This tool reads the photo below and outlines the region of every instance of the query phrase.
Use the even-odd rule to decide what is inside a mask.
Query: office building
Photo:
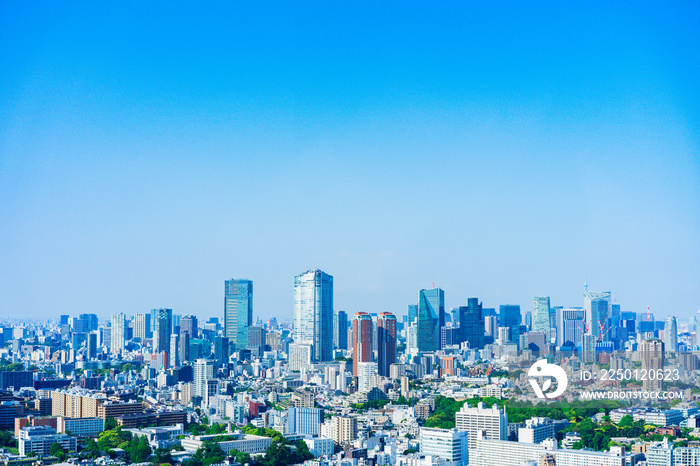
[[[87,356],[88,360],[95,359],[97,356],[97,334],[94,332],[90,332],[87,337]]]
[[[59,434],[52,427],[46,426],[28,426],[19,431],[19,454],[26,457],[29,453],[33,453],[37,456],[50,456],[50,448],[52,444],[58,443],[62,446],[64,451],[77,451],[77,438],[63,434]]]
[[[334,313],[333,326],[333,342],[334,348],[341,349],[348,349],[347,334],[348,336],[348,319],[346,311],[338,311]]]
[[[317,362],[329,361],[333,360],[333,277],[318,269],[308,271],[295,277],[294,292],[294,339],[299,343],[312,345],[313,360]]]
[[[370,315],[364,312],[357,312],[352,322],[353,334],[352,338],[353,346],[353,376],[358,377],[358,364],[362,362],[372,362],[372,346],[371,342],[372,336],[372,320]]]
[[[144,314],[136,314],[134,317],[134,323],[133,334],[134,338],[138,338],[142,341],[148,338],[152,338],[151,323],[151,313]]]
[[[500,305],[499,310],[498,323],[499,327],[505,327],[510,329],[510,341],[519,342],[519,331],[522,319],[521,314],[521,310],[519,305]]]
[[[225,281],[224,324],[224,336],[228,338],[235,346],[235,350],[246,349],[248,340],[248,328],[253,324],[253,281],[245,279],[231,279]]]
[[[462,337],[462,342],[467,342],[470,349],[480,349],[484,347],[485,343],[485,324],[482,312],[482,305],[477,298],[469,298],[466,306],[460,306],[459,310],[460,318],[460,326]]]
[[[542,332],[549,336],[550,332],[550,297],[533,297],[532,304],[532,331]]]
[[[417,323],[418,313],[418,305],[414,304],[412,305],[408,305],[408,324],[410,325],[416,323]]]
[[[180,334],[187,333],[192,340],[198,338],[198,321],[196,316],[192,315],[184,315],[180,320]]]
[[[214,368],[210,361],[203,359],[197,359],[194,364],[192,394],[194,396],[198,396],[204,399],[207,395],[208,386],[207,381],[214,379]]]
[[[168,356],[169,354],[169,367],[174,368],[180,365],[179,339],[180,339],[178,334],[172,333],[170,339],[170,346]]]
[[[434,352],[440,350],[440,341],[441,329],[444,325],[444,291],[441,289],[420,289],[417,320],[417,349],[421,352]]]
[[[169,351],[170,345],[170,337],[172,333],[172,309],[161,308],[152,310],[153,338],[153,348],[154,352],[165,352]]]
[[[286,434],[318,435],[320,432],[320,426],[324,419],[324,409],[305,407],[307,408],[289,407],[287,413],[287,417]]]
[[[678,353],[678,330],[676,317],[672,316],[668,316],[665,322],[664,331],[664,337],[665,351],[667,352]]]
[[[439,457],[455,466],[464,466],[468,464],[468,433],[455,429],[445,429],[421,427],[419,436],[420,444],[420,450],[421,454]]]
[[[111,323],[111,352],[116,355],[121,353],[125,350],[126,332],[126,316],[122,313],[112,314]]]
[[[214,359],[217,367],[228,364],[229,362],[229,338],[222,336],[217,335],[214,339]],[[247,341],[246,346],[247,348]]]
[[[611,306],[611,292],[590,292],[586,285],[584,292],[584,309],[586,317],[586,324],[590,333],[594,335],[596,339],[600,339],[602,334],[608,330],[605,324],[612,311]]]
[[[33,387],[34,375],[34,371],[0,371],[0,389],[5,390],[12,388],[17,391],[26,387]]]
[[[289,352],[288,356],[289,364],[289,369],[293,371],[299,371],[302,369],[309,369],[312,363],[312,346],[303,344],[291,343],[289,346]]]
[[[555,439],[554,425],[551,419],[547,418],[532,418],[525,421],[525,425],[518,428],[518,442],[523,443],[538,444],[547,439]]]
[[[483,432],[487,439],[506,440],[508,436],[508,418],[506,412],[501,410],[499,406],[495,404],[490,408],[486,408],[483,402],[479,402],[475,408],[466,403],[455,415],[455,426],[458,431],[468,432],[469,452],[469,464],[473,464],[472,457],[476,450],[476,445],[477,433]]]
[[[581,308],[557,308],[557,321],[556,325],[557,343],[558,347],[568,346],[576,348],[581,345],[583,336],[585,333],[585,311]]]
[[[378,373],[380,376],[389,377],[390,370],[390,366],[396,362],[396,350],[397,346],[396,329],[396,318],[392,313],[386,312],[381,312],[378,317],[377,325],[378,331],[377,333],[378,337],[377,351]]]
[[[639,350],[642,367],[642,372],[648,374],[652,371],[656,373],[663,370],[665,359],[665,350],[664,343],[658,339],[649,339],[642,341],[639,345]],[[663,378],[653,377],[645,377],[642,383],[644,391],[658,391],[662,390],[663,382]]]

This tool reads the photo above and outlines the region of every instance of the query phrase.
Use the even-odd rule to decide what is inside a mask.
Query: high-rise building
[[[357,369],[358,373],[358,391],[364,393],[368,392],[372,388],[371,383],[372,377],[377,375],[377,362],[360,362]]]
[[[308,271],[295,277],[294,294],[294,340],[300,343],[313,345],[313,360],[319,362],[332,360],[333,334],[333,277],[317,269]]]
[[[229,360],[229,338],[222,336],[216,336],[214,340],[214,359],[218,368],[222,365],[228,364]],[[247,348],[247,341],[246,346]]]
[[[469,347],[473,349],[479,349],[484,347],[485,343],[485,325],[484,318],[482,314],[482,305],[477,298],[469,298],[466,306],[460,306],[460,332],[462,335],[462,342],[469,342]]]
[[[440,337],[441,327],[444,326],[444,290],[437,288],[420,290],[419,299],[417,321],[417,343],[418,351],[425,352],[433,352],[440,350]]]
[[[214,379],[214,368],[210,361],[203,359],[197,359],[194,364],[193,373],[193,386],[192,395],[204,398],[207,396],[207,381]]]
[[[483,433],[486,439],[505,440],[508,438],[508,415],[496,403],[490,408],[486,408],[483,402],[479,402],[475,408],[466,403],[455,416],[456,430],[468,432],[469,464],[474,464],[473,458],[476,452],[476,447],[477,433]]]
[[[575,348],[579,347],[582,342],[582,338],[585,333],[585,311],[581,308],[557,308],[557,322],[556,326],[557,342],[557,346],[561,347],[568,343]]]
[[[389,377],[390,371],[390,366],[396,362],[396,346],[397,342],[396,333],[396,318],[392,313],[386,312],[381,312],[378,317],[378,342],[377,346],[378,360],[378,375],[385,377]]]
[[[289,407],[288,412],[287,419],[286,434],[318,435],[320,430],[320,426],[324,418],[324,410],[319,408],[307,407]]]
[[[408,305],[408,323],[409,325],[417,322],[418,312],[418,305],[414,304],[410,305]]]
[[[347,313],[341,310],[334,313],[333,324],[333,344],[335,348],[342,349],[348,349],[347,341],[348,327],[348,322]]]
[[[125,348],[126,326],[126,316],[122,313],[112,314],[111,323],[111,352],[116,355],[123,352]]]
[[[198,338],[198,321],[196,316],[192,315],[186,315],[181,318],[180,323],[180,333],[187,333],[190,338],[194,339]]]
[[[648,374],[643,380],[643,390],[650,391],[658,391],[662,390],[663,382],[663,373],[660,378],[658,375],[663,369],[665,361],[665,345],[661,340],[657,339],[642,340],[639,346],[639,350],[642,367],[642,373]],[[653,372],[654,376],[648,376]]]
[[[153,338],[153,348],[154,352],[158,352],[169,351],[170,345],[170,336],[172,333],[172,309],[161,308],[152,310]]]
[[[189,333],[180,331],[179,340],[179,346],[178,348],[179,358],[182,364],[182,362],[190,361],[190,354],[189,350],[190,342],[190,337]]]
[[[143,314],[136,314],[134,317],[134,337],[139,339],[144,340],[152,337],[151,324],[151,313]]]
[[[509,337],[511,342],[519,342],[519,332],[522,319],[520,307],[519,305],[500,305],[499,310],[499,321],[498,323],[499,327],[505,327],[509,328]]]
[[[95,359],[97,356],[97,335],[94,331],[88,334],[87,341],[87,355],[88,359]]]
[[[92,331],[97,330],[99,326],[98,323],[98,318],[96,314],[80,314],[79,318],[86,323],[86,331]]]
[[[59,320],[59,325],[68,325],[69,323],[70,316],[68,315],[60,315]]]
[[[225,281],[224,334],[229,340],[235,344],[235,350],[246,349],[248,339],[247,335],[248,329],[252,324],[253,308],[253,284],[251,280],[243,279],[231,279]]]
[[[533,297],[532,304],[532,331],[538,332],[542,332],[549,336],[550,332],[550,297]]]
[[[172,333],[170,339],[169,360],[169,367],[173,368],[180,365],[179,342],[179,334]]]
[[[330,421],[330,434],[335,443],[342,446],[349,444],[355,440],[358,434],[357,419],[356,417],[348,416],[333,416]]]
[[[664,332],[664,336],[665,350],[668,352],[678,353],[678,330],[676,317],[672,316],[668,316],[665,322]]]
[[[352,322],[353,334],[353,376],[358,377],[358,363],[372,361],[371,341],[372,333],[372,320],[370,315],[364,312],[357,312]]]
[[[457,466],[466,466],[468,463],[468,436],[467,432],[456,429],[443,429],[422,427],[420,430],[420,450],[422,454],[441,458],[445,460],[450,464]]]
[[[602,334],[607,335],[605,326],[606,322],[612,311],[611,306],[611,292],[592,292],[587,290],[587,285],[584,292],[584,309],[586,317],[586,323],[590,333],[594,335],[596,339],[600,339]],[[601,327],[603,327],[603,331],[601,333]]]

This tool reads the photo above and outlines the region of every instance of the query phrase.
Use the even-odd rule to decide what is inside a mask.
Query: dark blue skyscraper
[[[334,313],[333,320],[333,343],[335,348],[344,349],[348,349],[347,341],[348,329],[348,324],[347,313],[341,310]]]
[[[253,297],[253,285],[251,280],[243,279],[231,279],[225,281],[224,324],[224,336],[234,343],[236,350],[246,349],[248,340],[248,327],[252,325],[253,305],[252,301]]]
[[[483,348],[485,343],[485,325],[484,318],[482,314],[482,305],[477,298],[469,298],[466,306],[460,306],[459,310],[460,318],[460,331],[463,342],[468,342],[470,348]]]
[[[418,350],[422,352],[431,352],[440,350],[440,332],[441,326],[444,326],[444,290],[439,289],[424,289],[420,291],[419,298],[417,321],[417,336]]]

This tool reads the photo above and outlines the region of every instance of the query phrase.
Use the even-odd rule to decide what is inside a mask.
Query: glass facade
[[[253,284],[251,280],[243,279],[231,279],[225,281],[224,324],[224,336],[234,343],[236,350],[247,348],[248,334],[248,327],[252,326],[253,304]]]
[[[418,308],[417,323],[417,341],[418,351],[423,352],[433,352],[440,350],[440,342],[441,314],[443,317],[443,326],[444,324],[444,291],[440,289],[424,289],[420,291]]]
[[[333,345],[333,277],[320,270],[311,270],[295,277],[294,294],[294,339],[297,343],[313,345],[313,361],[331,361]]]

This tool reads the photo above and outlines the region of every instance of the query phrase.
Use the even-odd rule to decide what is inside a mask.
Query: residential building
[[[396,318],[392,313],[386,312],[381,312],[378,317],[377,325],[378,331],[377,333],[378,337],[377,351],[378,375],[385,377],[389,377],[390,373],[390,366],[396,362],[397,339],[396,332]]]
[[[372,320],[370,315],[364,312],[357,312],[352,322],[353,336],[352,335],[353,351],[353,376],[358,377],[358,363],[372,362]]]

